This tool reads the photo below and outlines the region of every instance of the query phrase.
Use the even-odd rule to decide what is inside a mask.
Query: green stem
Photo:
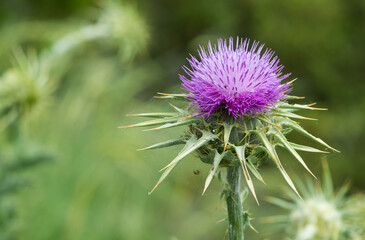
[[[227,206],[228,218],[228,240],[244,240],[244,231],[243,212],[242,203],[240,195],[241,190],[240,189],[240,180],[242,171],[240,165],[235,165],[227,168],[227,177],[228,187],[225,191],[226,202]]]

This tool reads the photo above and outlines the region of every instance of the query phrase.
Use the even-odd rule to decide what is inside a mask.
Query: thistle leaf
[[[177,107],[170,103],[169,105],[172,107],[178,112],[182,114],[187,114],[187,112],[183,109]]]
[[[277,138],[291,154],[298,160],[311,175],[315,178],[317,177],[310,171],[310,170],[307,166],[303,159],[301,157],[290,144],[285,137],[279,130],[275,128],[271,128],[272,132]]]
[[[155,98],[164,99],[173,99],[185,101],[189,101],[185,98],[189,96],[186,94],[176,94],[160,93],[161,92],[157,93],[161,96],[155,96]]]
[[[163,142],[157,143],[147,147],[140,149],[137,150],[139,151],[144,150],[148,150],[162,148],[168,147],[176,145],[183,144],[185,143],[186,137],[180,137],[182,138],[172,139],[168,140]]]
[[[272,122],[270,119],[263,115],[259,116],[255,116],[256,119],[257,117],[257,119],[267,123],[270,125],[272,125],[278,128],[282,128],[281,127]]]
[[[253,131],[256,132],[264,144],[269,154],[272,158],[282,174],[289,185],[296,193],[300,198],[302,198],[301,197],[296,189],[294,184],[287,173],[286,172],[281,163],[275,150],[274,146],[271,145],[266,136],[263,132],[259,131]]]
[[[246,145],[242,145],[244,146],[234,146],[234,148],[240,161],[243,171],[245,178],[249,188],[253,195],[258,205],[259,205],[258,199],[257,199],[253,183],[249,173],[247,169],[245,155],[245,151]]]
[[[168,168],[172,165],[179,162],[180,161],[186,156],[190,153],[194,151],[202,146],[209,141],[215,138],[217,138],[217,135],[213,134],[210,132],[204,132],[202,137],[196,141],[183,151],[179,153],[177,157],[166,166],[159,171],[162,171]]]
[[[281,116],[291,118],[301,119],[308,120],[316,120],[318,119],[309,118],[301,116],[297,114],[291,112],[281,111],[280,112],[272,111],[272,114],[277,116]]]
[[[200,120],[197,119],[195,118],[181,118],[176,121],[178,122],[172,123],[168,123],[161,126],[155,128],[143,130],[146,131],[151,131],[164,129],[169,128],[176,127],[192,123]]]
[[[328,164],[326,160],[322,160],[323,176],[323,182],[322,187],[323,191],[326,196],[326,197],[331,198],[333,195],[333,184],[331,175],[330,170]]]
[[[277,108],[290,109],[297,109],[297,110],[301,109],[310,110],[329,110],[325,108],[320,108],[310,107],[314,104],[307,105],[295,104],[281,103],[275,106],[279,107]]]
[[[324,151],[308,146],[298,144],[290,142],[289,143],[295,150],[308,152],[323,153],[329,153],[325,151]]]
[[[154,187],[148,194],[150,195],[160,184],[169,174],[172,170],[177,164],[179,162],[177,162],[173,164],[164,171],[157,183]],[[179,155],[183,152],[192,147],[197,141],[197,139],[195,135],[193,135],[187,142],[183,149],[180,151]]]
[[[292,203],[293,202],[285,201],[285,200],[273,197],[266,197],[266,201],[271,203],[282,208],[289,210],[295,210],[297,208],[296,204]]]
[[[220,163],[226,153],[226,152],[219,154],[217,150],[215,150],[215,156],[214,158],[212,167],[206,179],[204,189],[202,195],[204,195],[204,194],[211,182],[218,169]]]
[[[323,145],[333,150],[334,151],[339,152],[341,152],[331,147],[326,143],[322,140],[321,139],[314,136],[301,127],[300,125],[293,121],[289,119],[286,119],[286,120],[282,122],[282,125],[289,127],[301,134]]]
[[[150,120],[146,121],[131,125],[127,126],[123,126],[119,128],[125,128],[140,127],[151,126],[163,124],[168,123],[175,122],[179,120],[179,118],[174,117],[172,118],[166,118]]]
[[[303,99],[306,97],[291,96],[293,95],[288,95],[284,97],[283,96],[283,100],[294,100],[299,99]]]
[[[253,164],[248,158],[247,160],[247,165],[249,169],[256,178],[263,183],[266,184],[263,179],[259,172],[258,172],[256,168]]]
[[[223,124],[224,128],[224,150],[225,152],[228,142],[229,142],[230,134],[234,125],[227,124],[226,122]]]
[[[265,134],[261,131],[252,131],[254,132],[258,135],[261,140],[266,148],[269,154],[276,163],[278,165],[279,163],[277,159],[277,157],[275,153],[274,149],[272,145],[267,138]]]
[[[139,117],[143,117],[158,118],[173,117],[177,117],[178,115],[177,113],[171,112],[167,112],[165,113],[147,113],[133,114],[129,114],[126,116]]]
[[[274,153],[277,159],[278,160],[274,162],[278,165],[277,166],[282,174],[289,185],[299,197],[299,198],[303,199],[302,198],[298,192],[293,182],[283,167],[281,163],[275,150],[275,148],[273,148]]]

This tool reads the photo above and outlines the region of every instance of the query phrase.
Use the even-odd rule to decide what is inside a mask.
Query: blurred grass
[[[133,129],[116,129],[119,126],[128,124],[136,120],[126,118],[125,114],[156,110],[165,111],[168,104],[151,99],[155,92],[180,92],[178,76],[189,52],[195,54],[199,44],[206,45],[208,40],[215,41],[217,37],[240,36],[260,40],[277,52],[286,70],[298,78],[292,93],[307,96],[305,102],[318,101],[318,106],[330,108],[327,112],[310,113],[310,117],[319,118],[318,122],[302,122],[303,126],[343,152],[327,156],[332,169],[335,184],[340,185],[347,178],[353,179],[353,189],[365,190],[363,170],[365,166],[363,143],[365,131],[365,100],[363,90],[365,39],[365,4],[360,1],[321,0],[313,4],[303,1],[246,1],[232,0],[214,4],[210,1],[193,1],[140,0],[126,2],[140,15],[130,15],[141,19],[135,22],[123,22],[133,27],[119,38],[114,35],[106,39],[88,42],[76,47],[65,58],[57,60],[52,75],[58,78],[58,87],[47,109],[35,119],[27,123],[24,134],[53,152],[56,157],[54,162],[26,172],[33,181],[31,186],[16,195],[18,210],[16,228],[19,239],[185,239],[224,239],[226,221],[218,222],[225,217],[224,203],[220,199],[220,186],[215,180],[204,197],[200,197],[208,168],[192,155],[182,162],[168,179],[151,195],[147,195],[159,177],[158,170],[173,158],[178,151],[178,147],[162,151],[138,152],[134,150],[175,136],[175,131],[143,132]],[[0,3],[0,31],[3,37],[0,41],[0,66],[3,73],[10,65],[11,48],[19,46],[41,50],[47,49],[55,41],[70,32],[76,31],[86,24],[96,24],[102,3],[89,0],[75,1],[17,0]],[[263,239],[268,226],[260,223],[260,217],[270,215],[277,211],[263,201],[265,195],[281,195],[284,178],[269,164],[263,168],[263,176],[268,185],[257,184],[261,206],[257,207],[250,196],[247,205],[254,218],[253,224],[261,234],[246,229],[249,239]],[[291,176],[307,174],[288,154],[282,161]],[[320,172],[320,155],[302,154],[315,174]],[[145,28],[138,28],[138,21],[146,22]],[[201,170],[199,175],[192,174],[195,169]],[[305,138],[294,136],[305,144]]]

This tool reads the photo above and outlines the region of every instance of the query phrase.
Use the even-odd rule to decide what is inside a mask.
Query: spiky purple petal
[[[249,40],[245,40],[238,38],[235,48],[233,38],[230,38],[228,45],[226,40],[218,39],[218,45],[213,46],[209,41],[207,51],[201,46],[199,51],[198,49],[200,60],[192,56],[188,59],[191,69],[185,66],[182,66],[189,78],[179,75],[182,82],[183,89],[189,93],[189,99],[192,101],[191,106],[198,111],[200,116],[206,117],[218,111],[236,118],[245,114],[252,115],[271,109],[274,104],[282,100],[287,94],[291,83],[280,84],[291,74],[280,75],[285,66],[279,65],[279,60],[272,50],[268,49],[260,56],[264,46],[255,41],[249,50]]]

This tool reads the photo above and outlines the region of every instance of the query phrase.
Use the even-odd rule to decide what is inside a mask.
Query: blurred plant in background
[[[25,54],[19,47],[15,46],[13,55],[15,60],[11,67],[5,71],[0,78],[0,130],[2,134],[1,140],[0,189],[0,239],[15,239],[16,233],[19,229],[18,222],[16,218],[17,213],[14,193],[23,187],[29,185],[27,180],[18,173],[25,169],[31,169],[38,164],[52,159],[51,155],[39,144],[29,140],[34,134],[31,129],[39,121],[50,113],[48,108],[57,106],[59,99],[53,95],[59,86],[63,85],[62,81],[69,68],[68,61],[72,61],[80,50],[92,41],[110,41],[109,45],[117,49],[123,62],[130,61],[146,47],[147,33],[143,20],[138,15],[134,8],[113,2],[105,2],[100,10],[100,16],[96,22],[65,33],[58,39],[51,43],[49,47],[42,49],[38,55],[33,48]],[[21,43],[22,38],[15,42]],[[37,26],[42,25],[38,21]],[[100,49],[106,48],[100,45]],[[27,26],[32,28],[31,24]]]
[[[364,239],[365,235],[364,228],[364,195],[362,194],[347,196],[349,188],[347,184],[343,185],[338,191],[334,190],[332,179],[327,161],[323,160],[323,179],[322,184],[314,182],[310,179],[300,182],[300,189],[303,194],[303,199],[287,191],[288,196],[290,196],[290,201],[272,197],[267,198],[269,202],[289,211],[288,215],[275,216],[266,219],[272,224],[278,228],[277,230],[283,230],[290,236],[290,239],[301,240],[321,240],[325,239],[332,240],[357,240]]]

